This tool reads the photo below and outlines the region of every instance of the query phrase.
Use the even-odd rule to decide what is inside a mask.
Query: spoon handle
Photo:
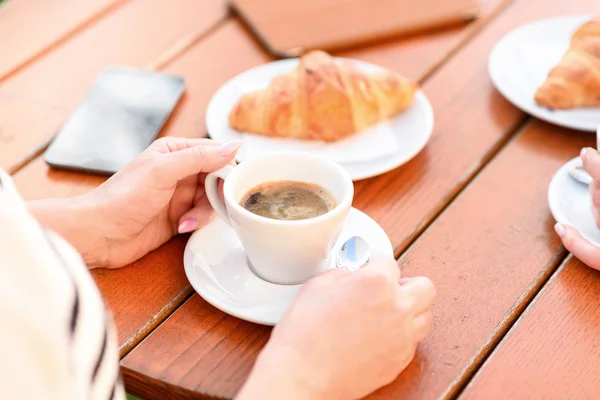
[[[586,185],[590,185],[593,180],[591,176],[583,169],[582,162],[581,158],[578,158],[579,164],[570,168],[568,172],[570,177],[577,181]],[[599,125],[596,135],[597,146],[596,148],[600,151],[600,127]]]
[[[569,169],[569,175],[574,179],[586,185],[590,185],[592,183],[592,179],[590,175],[581,167],[573,167]]]

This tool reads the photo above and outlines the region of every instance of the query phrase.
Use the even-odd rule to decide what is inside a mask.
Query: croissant
[[[600,106],[600,20],[592,20],[582,25],[572,36],[569,49],[563,57],[559,64],[550,71],[546,80],[538,89],[535,95],[536,104],[552,109],[569,109],[579,107],[593,107]]]
[[[229,122],[232,127],[241,131],[269,136],[311,140],[335,141],[349,136],[365,128],[406,109],[412,104],[417,88],[417,84],[402,76],[390,71],[371,74],[365,72],[350,62],[336,61],[327,53],[320,51],[312,51],[300,58],[297,68],[286,74],[275,77],[267,88],[246,94],[240,99],[230,112]]]

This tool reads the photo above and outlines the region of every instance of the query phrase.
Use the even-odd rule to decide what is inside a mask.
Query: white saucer
[[[582,108],[570,110],[551,110],[538,106],[534,99],[534,95],[537,89],[545,80],[549,71],[558,63],[567,50],[572,34],[591,16],[573,16],[559,17],[537,21],[520,27],[504,36],[495,46],[490,54],[488,67],[492,82],[501,94],[517,107],[529,114],[546,121],[564,127],[585,131],[595,132],[600,124],[600,108]]]
[[[589,193],[589,187],[571,178],[568,172],[570,168],[582,165],[581,159],[577,157],[564,164],[556,173],[549,184],[548,195],[548,200],[550,211],[557,222],[566,225],[570,225],[577,229],[582,236],[596,246],[600,246],[600,231],[595,225],[592,211],[591,197]]]
[[[293,141],[282,139],[264,137],[263,141],[268,152],[293,151],[307,151],[313,153],[318,152],[325,156],[334,152],[339,155],[341,146],[344,153],[339,160],[329,157],[344,167],[355,181],[375,176],[389,171],[409,161],[423,149],[431,137],[434,122],[433,111],[428,99],[422,91],[417,91],[412,107],[402,113],[370,128],[366,131],[351,138],[342,143],[320,144],[318,149],[307,141]],[[266,87],[274,77],[288,72],[297,66],[299,59],[288,59],[271,62],[248,70],[225,83],[212,97],[206,110],[206,121],[208,133],[214,140],[225,141],[244,138],[246,134],[230,127],[228,120],[229,112],[243,94]],[[385,130],[391,131],[391,138],[397,145],[397,152],[381,156],[375,155],[370,159],[365,159],[365,145],[381,142],[368,140],[376,134],[380,134]],[[360,61],[349,59],[367,72],[376,72],[383,69],[378,66]],[[241,161],[252,158],[253,154],[245,154],[243,144],[236,160]]]
[[[302,285],[279,285],[267,282],[254,275],[248,267],[243,249],[234,231],[217,216],[206,226],[195,232],[188,241],[184,255],[185,272],[189,281],[198,294],[215,307],[238,318],[263,325],[275,325]],[[373,219],[352,207],[343,230],[332,254],[336,254],[340,246],[351,236],[361,236],[369,243],[373,257],[384,255],[393,257],[393,249],[389,239],[381,227]]]

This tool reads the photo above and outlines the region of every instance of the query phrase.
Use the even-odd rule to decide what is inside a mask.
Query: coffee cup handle
[[[220,179],[225,180],[230,173],[232,172],[234,167],[230,165],[226,165],[226,166],[214,172],[208,174],[205,181],[205,191],[210,204],[215,211],[227,224],[231,226],[231,222],[224,204],[219,194],[219,189],[218,180]]]

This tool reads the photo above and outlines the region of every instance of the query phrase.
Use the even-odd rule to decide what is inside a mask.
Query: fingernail
[[[400,278],[398,282],[399,282],[400,285],[404,285],[406,283],[410,281],[410,278],[406,278],[407,277],[403,278]]]
[[[559,237],[563,238],[566,234],[567,233],[565,228],[562,224],[558,223],[555,226],[555,230]]]
[[[582,157],[583,158],[586,153],[588,149],[586,148],[582,148],[581,152],[580,153],[580,157]]]
[[[232,140],[224,143],[219,147],[220,151],[223,156],[229,156],[236,152],[239,148],[241,144],[241,140]]]
[[[178,232],[181,234],[190,232],[194,230],[196,228],[197,222],[196,220],[192,218],[188,218],[181,222],[178,228]]]

